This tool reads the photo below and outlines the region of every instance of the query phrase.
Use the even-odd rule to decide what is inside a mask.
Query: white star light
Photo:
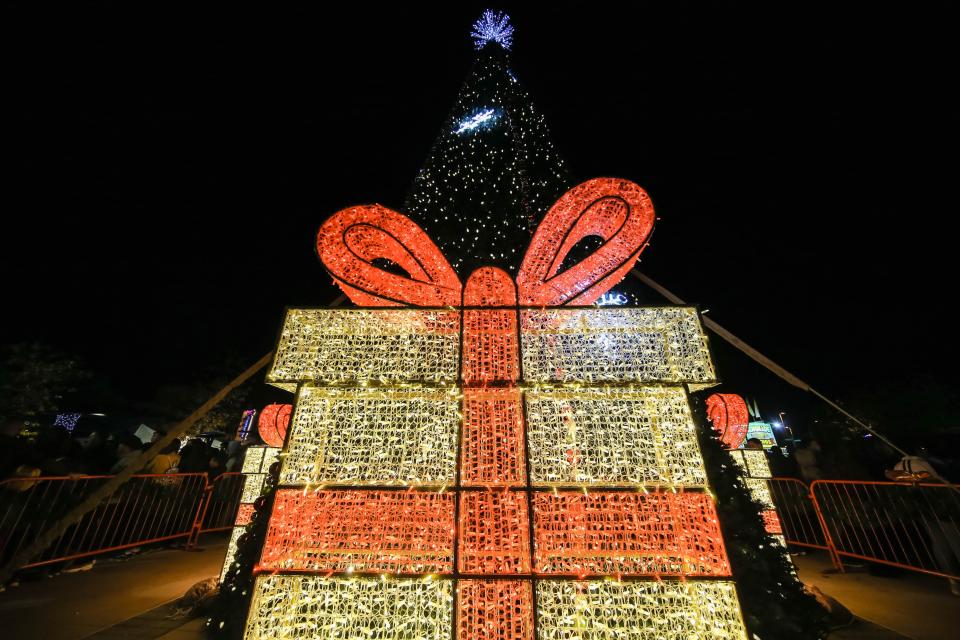
[[[506,13],[497,12],[487,9],[483,13],[480,19],[475,22],[471,34],[475,43],[475,49],[479,50],[491,42],[495,42],[508,51],[512,45],[512,39],[514,28],[509,21],[509,17]]]

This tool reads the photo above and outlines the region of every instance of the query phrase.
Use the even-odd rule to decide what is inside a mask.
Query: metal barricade
[[[827,543],[838,556],[858,559],[949,578],[960,579],[960,485],[918,484],[832,480],[816,480],[810,488],[814,504],[822,518]]]
[[[770,478],[768,482],[772,499],[776,507],[785,540],[790,544],[820,549],[830,550],[808,486],[800,480],[792,478]]]
[[[244,486],[245,474],[234,472],[229,472],[221,475],[210,485],[207,502],[199,518],[201,533],[228,530],[234,526]]]
[[[135,475],[79,521],[68,528],[45,552],[21,568],[28,568],[125,549],[141,545],[190,537],[198,514],[206,502],[208,484],[204,473],[190,474]],[[55,523],[111,477],[109,476],[14,478],[0,482],[0,565],[4,564],[39,534]]]

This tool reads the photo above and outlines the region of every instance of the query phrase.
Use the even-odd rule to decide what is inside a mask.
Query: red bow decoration
[[[432,240],[419,226],[402,214],[379,205],[362,205],[339,210],[322,224],[317,237],[317,254],[327,270],[352,301],[360,306],[494,306],[518,304],[532,306],[590,305],[627,275],[646,246],[656,218],[648,193],[631,181],[611,178],[594,178],[572,188],[550,208],[534,234],[514,282],[504,270],[488,266],[471,273],[464,288],[452,267]],[[590,235],[600,236],[604,242],[597,250],[573,266],[561,271],[564,259],[579,241]],[[399,265],[409,276],[393,274],[373,264],[376,259],[387,259]]]

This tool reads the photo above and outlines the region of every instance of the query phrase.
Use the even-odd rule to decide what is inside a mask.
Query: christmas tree
[[[506,16],[487,11],[474,26],[473,36],[477,52],[475,62],[437,139],[423,168],[419,173],[402,210],[428,232],[462,277],[485,265],[499,266],[514,274],[536,225],[548,208],[570,185],[565,165],[550,139],[546,124],[509,64],[513,30]]]

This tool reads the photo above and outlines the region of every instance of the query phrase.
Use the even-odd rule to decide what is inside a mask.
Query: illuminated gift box
[[[587,308],[631,269],[652,227],[653,211],[644,191],[629,181],[598,178],[574,188],[549,210],[515,279],[493,267],[476,270],[463,286],[432,242],[405,216],[376,205],[346,209],[326,220],[318,235],[318,253],[326,268],[359,309],[289,309],[267,380],[297,394],[248,621],[247,638],[438,638],[524,640],[538,638],[746,638],[729,567],[690,412],[687,391],[717,382],[697,310],[689,307]],[[573,268],[558,271],[565,255],[583,236],[603,236],[604,245]],[[387,258],[406,270],[407,277],[378,269],[376,258]]]

